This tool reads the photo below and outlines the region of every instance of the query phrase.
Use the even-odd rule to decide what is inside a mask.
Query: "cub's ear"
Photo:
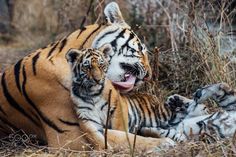
[[[123,18],[122,14],[117,3],[115,2],[110,2],[112,3],[107,4],[104,10],[104,13],[106,17],[107,22],[110,23],[115,23],[127,26],[128,27],[129,27],[125,22]]]
[[[82,54],[82,52],[77,49],[70,49],[66,54],[66,58],[68,63],[74,63]]]
[[[102,52],[105,58],[109,61],[110,60],[110,56],[112,56],[114,52],[111,45],[107,43],[107,44],[102,45],[100,48],[97,49]]]

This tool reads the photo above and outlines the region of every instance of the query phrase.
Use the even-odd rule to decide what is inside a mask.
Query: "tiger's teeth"
[[[132,75],[130,74],[126,74],[124,75],[125,79],[127,79]]]

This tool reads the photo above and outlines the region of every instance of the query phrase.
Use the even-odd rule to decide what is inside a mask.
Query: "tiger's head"
[[[112,82],[114,86],[122,92],[127,92],[131,90],[135,87],[141,84],[142,82],[150,79],[152,74],[148,58],[148,50],[138,37],[132,30],[129,25],[125,22],[121,13],[119,7],[116,2],[111,2],[105,7],[104,12],[107,21],[106,26],[94,39],[92,45],[93,48],[98,49],[104,45],[110,43],[112,47],[112,51],[107,58],[109,64],[107,72],[107,76]]]
[[[105,56],[111,51],[111,47],[108,43],[99,49],[98,51],[97,49],[84,49],[80,50],[76,49],[71,49],[67,52],[66,56],[67,60],[71,67],[72,75],[72,90],[73,94],[88,101],[90,96],[95,96],[99,95],[104,87],[104,84],[106,76],[105,77],[108,66],[108,63]]]

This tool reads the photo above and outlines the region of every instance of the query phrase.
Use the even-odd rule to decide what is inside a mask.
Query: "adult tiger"
[[[84,27],[72,33],[63,39],[51,44],[44,48],[39,49],[20,60],[13,66],[5,70],[1,77],[0,96],[0,137],[4,137],[17,130],[21,129],[28,134],[35,134],[42,141],[46,141],[49,146],[58,147],[68,147],[72,149],[82,149],[82,144],[87,142],[82,136],[78,128],[76,115],[73,110],[73,105],[69,95],[70,83],[70,69],[65,57],[66,52],[71,48],[80,48],[92,47],[96,48],[100,47],[106,43],[111,43],[113,52],[109,57],[109,67],[107,73],[108,77],[112,80],[116,87],[126,92],[141,83],[144,79],[147,80],[151,77],[151,71],[145,46],[124,20],[117,4],[113,2],[105,7],[104,11],[107,21],[104,25],[96,24]],[[125,143],[126,137],[124,133],[118,133],[111,130],[107,137],[115,142]],[[148,144],[153,146],[159,144],[162,140],[155,139],[152,140],[139,137],[140,145],[144,146]],[[133,134],[128,136],[133,139]]]
[[[68,62],[71,66],[72,76],[71,96],[74,103],[76,112],[78,116],[79,123],[82,129],[87,132],[86,137],[91,140],[95,147],[100,148],[104,148],[104,133],[103,129],[107,126],[112,129],[125,130],[132,133],[137,132],[138,135],[153,137],[169,137],[177,141],[182,141],[186,139],[184,135],[176,131],[174,128],[179,123],[187,116],[189,112],[197,112],[205,108],[197,107],[189,99],[176,95],[170,96],[165,103],[160,103],[157,97],[153,95],[142,93],[136,93],[129,95],[121,95],[118,90],[114,88],[110,80],[106,78],[106,73],[108,66],[106,59],[112,51],[110,44],[106,44],[98,50],[96,49],[84,49],[80,50],[76,49],[70,49],[66,55]],[[107,121],[109,115],[109,124]]]

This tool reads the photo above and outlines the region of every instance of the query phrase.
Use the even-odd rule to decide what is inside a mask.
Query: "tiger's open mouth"
[[[124,80],[122,81],[112,82],[114,86],[122,92],[127,92],[131,91],[134,87],[136,80],[136,76],[135,76],[131,74],[127,73],[126,75],[125,73]]]

